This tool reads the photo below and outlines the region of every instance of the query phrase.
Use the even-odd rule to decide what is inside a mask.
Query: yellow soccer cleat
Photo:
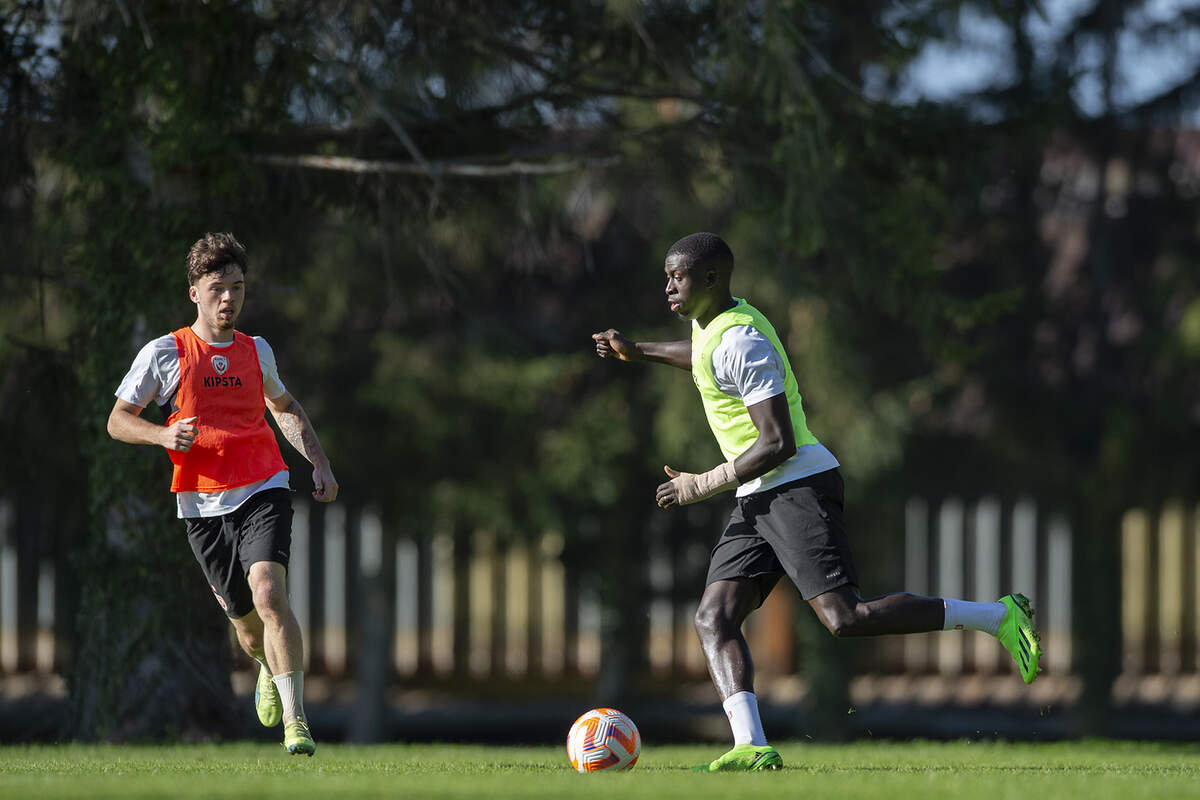
[[[260,665],[260,671],[256,686],[254,700],[258,719],[264,727],[273,727],[279,724],[282,719],[283,710],[280,696],[270,673],[265,666]]]
[[[292,755],[305,755],[312,756],[315,751],[316,746],[305,721],[299,717],[285,724],[285,734],[283,744],[284,748]]]

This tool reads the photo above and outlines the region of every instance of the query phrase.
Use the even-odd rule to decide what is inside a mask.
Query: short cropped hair
[[[684,237],[672,244],[666,254],[666,258],[679,257],[690,268],[712,266],[727,273],[733,270],[734,258],[731,250],[725,241],[715,234],[704,232],[697,232]]]
[[[244,274],[248,268],[248,260],[245,248],[231,233],[210,233],[206,234],[192,245],[187,257],[187,273],[190,286],[194,285],[202,276],[212,273],[221,273],[233,266],[239,266]]]

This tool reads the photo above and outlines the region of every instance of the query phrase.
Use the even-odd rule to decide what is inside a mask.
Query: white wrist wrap
[[[734,470],[733,461],[727,461],[706,472],[698,474],[688,473],[681,473],[670,481],[675,486],[677,501],[681,506],[702,500],[715,494],[740,485]]]

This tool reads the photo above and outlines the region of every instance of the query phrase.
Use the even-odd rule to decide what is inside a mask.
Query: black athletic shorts
[[[858,578],[843,522],[843,482],[839,470],[835,468],[739,498],[725,530],[712,551],[706,583],[728,579],[747,578],[759,581],[760,605],[782,574],[787,574],[806,600],[846,584],[858,586]]]
[[[247,577],[251,565],[260,561],[277,562],[287,567],[290,555],[292,517],[291,492],[285,488],[275,488],[254,494],[232,513],[216,517],[185,518],[188,539],[194,554],[200,564],[218,602],[230,618],[240,618],[255,610]]]

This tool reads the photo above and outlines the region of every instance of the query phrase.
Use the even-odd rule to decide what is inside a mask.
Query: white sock
[[[285,723],[297,718],[305,719],[302,699],[303,691],[303,671],[297,670],[273,676],[273,680],[279,692],[283,710],[283,719]]]
[[[975,602],[943,598],[945,613],[944,630],[959,629],[979,630],[995,636],[1007,609],[1002,602]]]
[[[765,746],[767,742],[762,726],[755,693],[743,691],[732,695],[723,702],[723,707],[729,719],[734,739],[734,745],[749,744],[757,746]]]

